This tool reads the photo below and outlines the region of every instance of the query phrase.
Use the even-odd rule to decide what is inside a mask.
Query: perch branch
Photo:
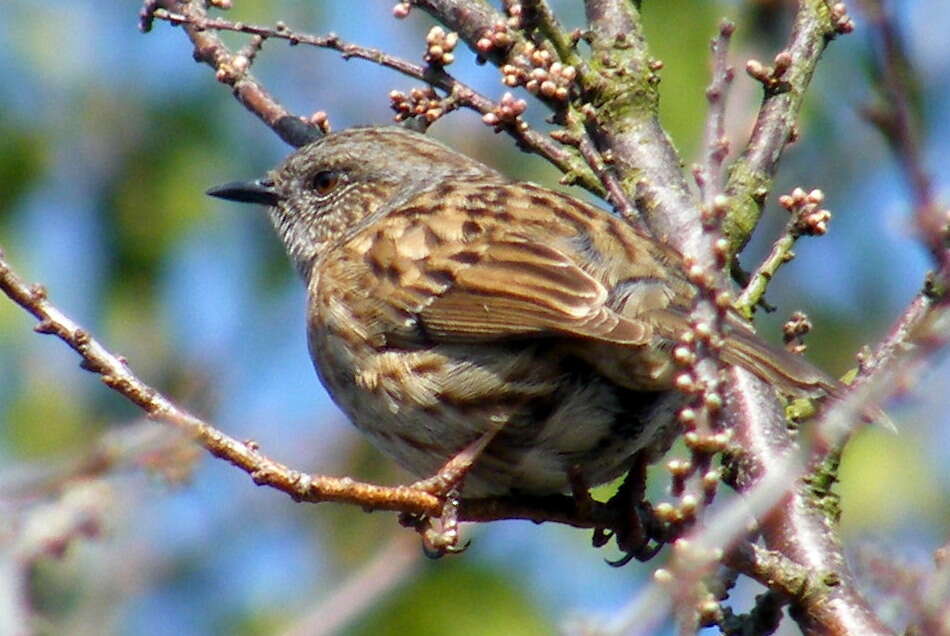
[[[256,484],[272,487],[289,495],[298,501],[348,503],[369,510],[389,510],[416,514],[439,515],[442,505],[437,496],[406,486],[388,487],[358,482],[351,479],[307,474],[293,470],[263,455],[253,442],[240,442],[180,407],[136,376],[124,359],[110,352],[89,333],[64,314],[49,301],[44,289],[37,285],[29,286],[15,273],[0,251],[0,290],[38,320],[35,330],[40,333],[55,335],[81,356],[83,368],[99,375],[103,383],[143,410],[148,417],[174,426],[215,456],[229,462],[250,475]],[[597,501],[580,511],[571,497],[558,495],[545,497],[515,497],[462,500],[460,519],[468,521],[487,521],[503,519],[522,519],[536,522],[555,521],[582,528],[619,528],[620,520],[616,511]]]

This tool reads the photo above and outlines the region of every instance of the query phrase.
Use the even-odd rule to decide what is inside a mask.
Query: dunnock
[[[463,449],[484,443],[461,488],[466,497],[517,493],[548,494],[568,489],[570,473],[593,486],[624,473],[636,452],[663,453],[675,432],[675,414],[684,398],[673,386],[677,369],[671,351],[683,330],[698,290],[685,278],[681,255],[602,209],[535,184],[518,182],[421,134],[397,127],[364,127],[330,134],[298,150],[260,181],[223,185],[208,192],[216,197],[268,205],[271,220],[309,291],[307,323],[310,352],[318,374],[337,404],[373,443],[418,476],[430,476]],[[834,390],[835,383],[799,357],[766,344],[737,316],[728,316],[721,360],[745,367],[785,393],[814,395]]]

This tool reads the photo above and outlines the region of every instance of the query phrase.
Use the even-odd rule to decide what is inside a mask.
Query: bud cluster
[[[440,99],[434,89],[430,87],[411,89],[408,95],[400,91],[394,90],[389,93],[390,107],[396,112],[395,121],[400,122],[416,117],[422,117],[430,124],[455,108],[446,100]]]
[[[794,353],[804,353],[806,346],[803,341],[804,336],[810,332],[813,326],[806,314],[800,311],[795,311],[783,326],[783,340],[788,350]]]
[[[458,34],[454,32],[446,32],[441,26],[433,26],[428,33],[426,38],[427,48],[424,59],[427,63],[438,66],[445,66],[450,64],[455,60],[453,51],[457,45],[459,38]]]
[[[827,233],[827,225],[831,218],[831,214],[829,210],[821,208],[824,198],[823,191],[816,189],[806,193],[802,188],[795,188],[790,194],[781,196],[778,203],[795,216],[791,231],[795,237],[806,235],[819,236]]]
[[[523,55],[526,64],[505,64],[500,68],[503,75],[503,83],[510,87],[523,86],[531,93],[545,98],[566,101],[570,95],[570,88],[577,75],[575,67],[554,60],[551,51],[528,44]]]
[[[513,41],[508,25],[505,21],[499,21],[495,23],[477,40],[475,48],[482,54],[487,55],[491,53],[495,50],[503,51],[508,49],[512,45]]]
[[[520,115],[526,110],[527,105],[525,100],[515,98],[510,92],[506,92],[502,97],[494,111],[485,114],[482,118],[483,122],[487,125],[495,127],[496,131],[505,125],[518,123]]]

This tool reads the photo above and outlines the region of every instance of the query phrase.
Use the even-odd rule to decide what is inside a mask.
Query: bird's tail
[[[720,354],[722,361],[745,368],[789,396],[813,398],[826,395],[835,400],[843,398],[847,390],[847,386],[822,371],[801,356],[770,345],[753,334],[734,330],[726,339]],[[861,413],[866,419],[896,432],[896,427],[890,418],[879,407],[868,407]]]
[[[737,365],[750,371],[775,387],[781,392],[790,396],[812,398],[827,395],[840,398],[846,388],[844,384],[823,372],[803,357],[772,346],[750,333],[733,330],[725,340],[721,353],[721,359],[728,364]]]

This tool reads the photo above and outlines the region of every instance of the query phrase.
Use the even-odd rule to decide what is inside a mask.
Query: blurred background
[[[388,513],[367,514],[345,506],[296,504],[283,494],[255,487],[245,474],[171,437],[78,366],[76,356],[57,340],[32,334],[33,319],[2,297],[0,308],[0,627],[28,619],[37,633],[185,635],[299,633],[535,634],[614,616],[637,595],[661,561],[615,569],[603,563],[617,552],[591,549],[589,531],[508,521],[463,529],[473,546],[461,557],[424,561],[416,537]],[[290,150],[236,102],[207,67],[195,64],[184,32],[159,21],[147,36],[137,32],[138,3],[5,1],[0,9],[0,247],[22,277],[45,284],[54,303],[128,360],[140,377],[236,438],[256,440],[267,455],[298,469],[394,484],[410,479],[358,437],[325,395],[310,366],[303,329],[304,293],[261,210],[210,199],[202,193],[213,184],[259,176]],[[822,60],[801,121],[801,140],[788,151],[767,214],[742,262],[751,269],[787,220],[773,199],[796,186],[823,189],[834,216],[829,236],[799,242],[797,259],[780,272],[767,297],[779,310],[758,323],[766,337],[779,342],[781,324],[793,310],[805,310],[815,324],[808,356],[835,375],[849,369],[860,345],[876,342],[921,285],[929,260],[912,235],[907,187],[881,136],[861,119],[860,108],[873,104],[871,36],[858,6],[850,6],[857,31],[833,42]],[[849,445],[842,468],[843,534],[859,566],[880,554],[925,570],[950,530],[950,367],[945,360],[888,408],[901,434],[865,429]],[[738,22],[730,59],[740,71],[749,57],[770,61],[786,37],[791,8],[781,2],[669,1],[643,3],[652,53],[662,61],[662,119],[687,162],[695,159],[705,110],[709,39],[722,15]],[[252,72],[295,114],[326,110],[334,127],[392,121],[386,94],[418,84],[365,62],[275,41],[266,43]],[[913,102],[923,115],[925,158],[940,197],[947,202],[950,166],[950,6],[940,0],[895,2],[896,20],[919,75]],[[367,3],[237,0],[229,18],[339,35],[420,61],[430,20],[420,9],[401,22],[391,18],[392,1]],[[506,135],[494,136],[475,113],[459,112],[433,126],[430,133],[514,176],[554,186],[559,175],[542,160],[516,152]],[[729,129],[734,149],[745,143],[760,95],[760,87],[739,71],[730,100]],[[452,72],[495,98],[504,92],[497,71],[460,48]],[[568,26],[582,24],[580,2],[552,2]],[[545,110],[533,102],[528,119],[543,129]],[[662,471],[654,469],[654,497],[663,497]],[[736,592],[748,608],[754,588],[748,584]],[[882,604],[886,617],[900,621],[899,608]]]

